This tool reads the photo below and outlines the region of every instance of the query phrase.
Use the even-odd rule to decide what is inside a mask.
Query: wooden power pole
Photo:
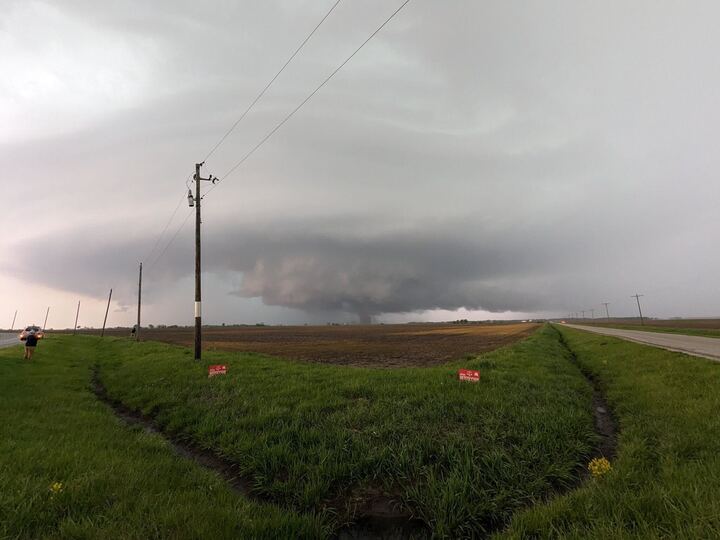
[[[76,313],[76,317],[73,331],[73,335],[75,335],[77,330],[79,314],[80,305],[80,301],[79,299]]]
[[[197,361],[201,359],[202,335],[202,310],[201,287],[201,205],[200,182],[205,181],[216,182],[218,178],[213,178],[211,174],[207,179],[200,176],[200,169],[204,162],[202,163],[196,163],[194,179],[195,183],[195,198],[190,192],[188,198],[190,206],[195,205],[196,212],[195,243],[195,302],[194,306],[195,324],[194,357]]]
[[[11,333],[14,329],[17,314],[17,310],[15,310],[15,314],[14,315],[12,324],[10,329],[11,331]]]
[[[639,312],[641,325],[644,325],[644,322],[640,304],[639,299],[641,297],[645,295],[637,294],[635,295],[630,296],[634,298],[635,298],[637,302]]]
[[[603,302],[602,304],[605,306],[607,322],[610,322],[609,312],[608,308],[609,302]]]
[[[50,307],[48,307],[46,313],[46,315],[42,329],[43,333],[44,332],[46,327],[47,321],[49,314]]]
[[[142,280],[142,262],[140,262],[139,269],[138,297],[137,316],[136,339],[138,342],[140,337],[141,315],[141,302]]]
[[[104,333],[108,314],[112,295],[112,289],[111,287],[110,291],[105,315],[101,333],[101,337],[104,337]]]

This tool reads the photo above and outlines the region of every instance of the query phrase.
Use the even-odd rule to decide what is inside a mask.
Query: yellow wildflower
[[[51,484],[49,489],[52,495],[58,494],[58,493],[62,492],[63,488],[63,484],[60,482],[55,482]]]
[[[599,478],[607,474],[611,469],[611,465],[609,461],[604,457],[592,459],[588,465],[588,469],[594,478]]]

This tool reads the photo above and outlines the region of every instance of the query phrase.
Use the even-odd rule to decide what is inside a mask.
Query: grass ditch
[[[111,410],[88,390],[95,352],[103,347],[94,339],[50,336],[41,342],[32,362],[23,361],[20,346],[0,350],[0,522],[0,538],[26,539],[89,538],[119,539],[178,538],[321,538],[331,533],[322,517],[310,513],[300,514],[274,505],[257,503],[235,495],[221,478],[174,454],[164,439],[137,426],[130,428],[118,421]]]
[[[595,539],[618,538],[716,538],[720,536],[720,443],[720,364],[715,362],[612,338],[562,327],[561,332],[583,370],[587,371],[603,389],[620,427],[618,452],[608,476],[587,483],[578,489],[516,514],[508,528],[498,538],[572,538]]]
[[[164,431],[215,453],[237,466],[239,473],[253,480],[253,494],[296,512],[322,516],[327,529],[341,530],[344,524],[361,516],[380,502],[423,520],[437,537],[478,537],[505,525],[515,511],[576,483],[576,469],[592,452],[595,442],[591,409],[592,391],[571,360],[553,328],[545,327],[519,343],[479,357],[439,367],[420,369],[384,370],[301,364],[254,354],[208,353],[202,363],[195,363],[187,349],[161,344],[106,340],[99,348],[94,338],[75,338],[80,347],[94,347],[101,379],[111,399],[152,418]],[[481,369],[482,378],[479,384],[457,382],[454,371],[460,366]],[[229,375],[207,379],[207,364],[228,363]]]

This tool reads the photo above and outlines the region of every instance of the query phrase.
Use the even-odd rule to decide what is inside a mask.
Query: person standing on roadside
[[[25,340],[25,354],[24,359],[31,360],[36,346],[37,346],[38,340],[37,336],[36,336],[35,332],[30,332],[27,336]]]

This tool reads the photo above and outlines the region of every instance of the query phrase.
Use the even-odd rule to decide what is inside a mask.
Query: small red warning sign
[[[225,365],[210,365],[208,369],[208,377],[212,377],[218,375],[225,375],[227,372],[227,366]]]
[[[478,370],[458,369],[458,379],[461,381],[479,382],[480,378],[480,373]]]

